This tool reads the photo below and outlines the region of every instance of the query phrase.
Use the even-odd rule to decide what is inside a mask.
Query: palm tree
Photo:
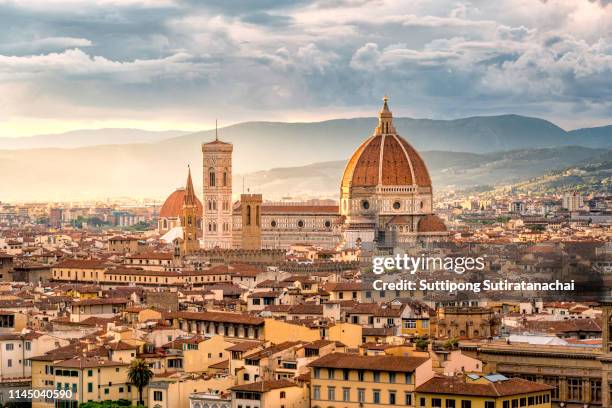
[[[136,359],[131,362],[128,374],[128,377],[131,383],[137,387],[138,387],[139,396],[139,400],[138,405],[144,405],[143,396],[142,396],[144,387],[146,387],[152,378],[154,374],[153,373],[145,361],[141,359]]]

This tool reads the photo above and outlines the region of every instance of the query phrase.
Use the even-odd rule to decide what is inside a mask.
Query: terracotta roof
[[[374,356],[351,355],[340,353],[331,353],[310,363],[308,367],[333,368],[339,368],[371,370],[398,372],[413,372],[418,367],[427,362],[429,358],[393,356],[388,355]]]
[[[492,397],[499,397],[538,392],[548,391],[554,389],[551,386],[518,378],[514,378],[487,383],[477,383],[460,379],[453,377],[435,377],[415,389],[419,393],[434,393],[439,394],[462,395]]]
[[[298,385],[290,381],[284,380],[269,380],[267,381],[263,381],[251,383],[235,386],[230,388],[230,390],[235,391],[260,392],[267,392],[271,390],[282,388],[293,387]]]
[[[53,264],[53,268],[68,268],[91,269],[105,269],[106,261],[102,260],[94,259],[66,259],[54,265]]]
[[[73,302],[73,306],[92,305],[120,304],[126,304],[130,302],[130,299],[120,298],[94,298],[90,299],[83,299]]]
[[[419,232],[446,232],[447,229],[443,221],[437,216],[433,214],[429,214],[431,215],[427,215],[420,220],[419,220],[417,228]]]
[[[208,311],[206,312],[178,312],[170,313],[169,316],[191,320],[196,320],[218,322],[229,323],[244,324],[261,325],[266,321],[261,318],[239,313],[219,312],[212,312]]]
[[[262,345],[262,343],[258,341],[244,341],[239,343],[238,343],[227,348],[224,350],[231,351],[243,352],[248,351],[254,349]]]
[[[111,367],[118,366],[127,366],[128,364],[126,363],[92,357],[87,357],[85,358],[76,358],[63,361],[56,364],[55,365],[56,368],[81,368],[102,367],[107,366]]]
[[[179,217],[182,213],[183,206],[185,195],[185,188],[180,188],[182,189],[178,189],[168,196],[160,210],[159,217],[162,218],[175,218]],[[195,198],[196,202],[197,214],[203,214],[203,208],[200,201],[197,197]]]

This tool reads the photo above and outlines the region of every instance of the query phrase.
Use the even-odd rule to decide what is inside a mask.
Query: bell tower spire
[[[383,100],[383,105],[379,113],[379,122],[375,132],[376,135],[389,134],[395,134],[396,132],[393,123],[393,117],[388,105],[388,97],[384,95]]]
[[[188,165],[188,172],[182,211],[181,224],[183,231],[182,253],[186,255],[192,254],[199,249],[199,243],[197,237],[197,232],[198,228],[197,221],[198,216],[195,192],[193,186],[190,168]]]

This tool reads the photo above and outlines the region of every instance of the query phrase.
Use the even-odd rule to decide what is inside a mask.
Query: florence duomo
[[[283,202],[279,203],[262,201],[261,194],[243,194],[238,201],[232,202],[232,154],[234,146],[221,140],[216,130],[214,141],[202,143],[203,196],[201,201],[195,197],[187,203],[188,193],[193,190],[190,175],[183,195],[180,190],[170,195],[162,207],[158,224],[158,233],[163,234],[162,241],[171,242],[179,236],[184,242],[190,238],[191,225],[184,228],[185,212],[200,211],[194,216],[194,225],[198,225],[199,249],[286,249],[295,244],[303,244],[329,250],[338,250],[359,248],[376,249],[390,249],[446,240],[447,231],[443,221],[433,213],[432,183],[426,164],[419,154],[396,130],[386,96],[378,116],[378,123],[372,135],[364,140],[347,162],[340,184],[339,205]],[[186,205],[179,205],[182,198]]]

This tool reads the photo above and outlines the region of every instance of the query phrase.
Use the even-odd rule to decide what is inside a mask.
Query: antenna
[[[215,141],[218,141],[218,122],[216,118],[215,121]]]

